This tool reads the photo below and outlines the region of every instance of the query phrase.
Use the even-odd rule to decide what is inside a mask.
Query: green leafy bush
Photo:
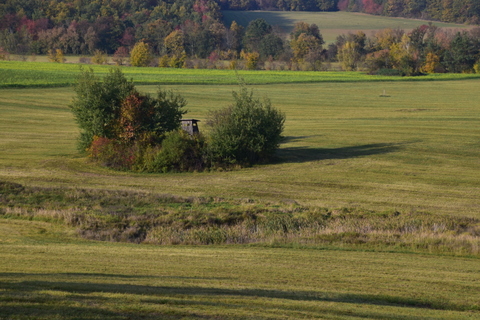
[[[273,155],[278,147],[282,137],[281,135],[284,127],[285,115],[271,106],[271,102],[267,99],[261,100],[254,97],[252,92],[243,87],[239,92],[233,92],[234,104],[228,107],[217,111],[211,112],[207,123],[211,128],[208,148],[210,161],[215,164],[253,164],[269,160]]]
[[[199,171],[204,169],[205,165],[204,158],[205,140],[200,134],[192,135],[189,134],[183,130],[178,130],[167,133],[164,140],[162,141],[161,148],[155,151],[155,149],[151,155],[145,157],[145,163],[144,167],[146,171],[153,172],[165,172],[174,171],[178,172],[193,171]]]
[[[83,70],[78,79],[74,89],[76,96],[74,97],[70,107],[80,128],[79,149],[82,150],[89,148],[95,136],[105,138],[116,139],[115,129],[116,123],[120,113],[122,102],[125,98],[133,93],[135,89],[132,81],[128,81],[119,69],[113,69],[102,79],[95,76],[93,70]]]

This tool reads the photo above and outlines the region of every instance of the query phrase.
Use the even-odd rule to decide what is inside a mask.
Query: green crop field
[[[319,27],[320,31],[323,36],[326,43],[334,42],[338,35],[351,32],[362,31],[369,35],[373,32],[386,28],[390,28],[394,29],[399,28],[408,31],[413,29],[423,24],[427,24],[432,21],[415,19],[397,18],[370,15],[366,14],[349,12],[298,12],[276,11],[223,11],[225,25],[230,26],[233,20],[246,27],[250,21],[261,18],[265,19],[268,23],[279,28],[280,31],[288,34],[292,31],[296,22],[302,21],[310,24],[315,23]],[[471,26],[456,24],[438,22],[434,22],[435,26],[455,30],[459,30],[472,28]]]
[[[274,163],[229,171],[157,174],[119,172],[94,165],[75,149],[78,130],[68,106],[75,92],[69,85],[78,73],[78,65],[1,63],[2,74],[17,74],[17,79],[0,90],[0,319],[368,319],[475,319],[479,317],[480,191],[480,117],[477,93],[480,80],[471,75],[440,76],[436,82],[434,78],[376,78],[357,73],[287,73],[265,72],[240,73],[258,96],[270,97],[273,105],[286,113],[285,136]],[[280,214],[325,217],[324,233],[304,233],[297,237],[285,229],[256,244],[158,246],[166,229],[155,229],[142,244],[101,242],[84,239],[119,240],[100,227],[120,221],[146,223],[138,217],[158,214],[162,220],[175,219],[190,225],[196,220],[228,221],[232,217],[255,215],[259,221],[275,210]],[[199,118],[201,131],[208,111],[231,103],[231,92],[238,89],[235,72],[223,70],[186,70],[123,68],[126,75],[133,78],[141,92],[155,93],[157,83],[181,93],[187,100],[188,117]],[[201,237],[231,229],[193,228],[196,233],[182,243],[218,243]],[[95,225],[104,235],[89,234],[87,228]],[[108,73],[108,67],[94,67],[99,74]]]
[[[153,85],[183,84],[196,85],[206,85],[239,84],[239,76],[248,84],[316,83],[321,82],[351,82],[400,81],[426,81],[435,80],[439,81],[465,79],[480,79],[480,74],[431,74],[420,77],[374,76],[358,72],[324,72],[294,71],[272,71],[268,72],[258,71],[243,71],[208,69],[199,70],[193,69],[153,68],[148,67],[140,68],[122,67],[122,72],[136,84]],[[73,85],[82,69],[92,68],[97,75],[106,75],[113,66],[103,65],[63,64],[13,61],[0,61],[0,71],[2,75],[0,79],[0,88],[64,87]]]

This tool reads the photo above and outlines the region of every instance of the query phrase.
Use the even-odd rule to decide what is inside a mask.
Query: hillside
[[[278,2],[257,0],[245,1],[219,0],[218,3],[222,9],[239,10],[265,10],[288,11],[309,11],[334,12],[339,10],[343,11],[358,12],[393,17],[398,17],[419,18],[438,21],[477,24],[479,23],[480,9],[480,4],[475,0],[452,0],[448,1],[422,0],[324,0],[312,1],[304,0],[300,1],[292,0],[283,0]]]
[[[426,20],[377,16],[367,14],[350,12],[317,12],[261,11],[230,11],[222,11],[224,24],[228,26],[234,21],[245,27],[248,26],[249,22],[260,18],[264,19],[270,24],[277,27],[283,33],[290,34],[293,30],[295,23],[300,22],[313,23],[317,25],[326,43],[333,43],[339,35],[347,33],[354,33],[357,31],[363,31],[368,35],[386,28],[397,29],[403,29],[407,32],[422,25],[431,23],[431,21]],[[440,22],[433,22],[434,25],[447,30],[468,30],[474,27],[466,25]]]

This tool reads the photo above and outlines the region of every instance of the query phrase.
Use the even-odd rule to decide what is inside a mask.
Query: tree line
[[[89,55],[98,50],[106,54],[114,54],[120,47],[131,49],[135,43],[142,41],[147,43],[154,54],[163,55],[170,49],[165,46],[165,38],[175,31],[181,32],[186,55],[205,58],[215,50],[233,50],[239,52],[244,40],[239,38],[238,31],[221,23],[222,9],[246,10],[325,11],[346,10],[393,16],[411,17],[454,22],[480,23],[480,2],[476,0],[283,0],[178,0],[174,1],[154,0],[53,0],[6,0],[0,3],[0,47],[7,52],[17,54],[46,54],[50,50],[60,49],[64,54]],[[277,38],[269,41],[279,43]]]
[[[237,30],[240,56],[236,50],[230,50],[231,55],[221,50],[222,58],[230,62],[226,68],[317,71],[331,69],[333,64],[347,71],[367,71],[371,74],[410,76],[428,73],[480,73],[480,28],[475,28],[468,31],[454,31],[442,29],[431,24],[418,27],[409,32],[401,29],[383,29],[369,36],[362,32],[343,34],[337,37],[336,41],[326,46],[318,26],[301,22],[296,23],[288,41],[275,33],[274,28],[262,19],[255,19],[244,30],[233,21],[231,30]],[[130,63],[136,66],[147,65],[151,58],[147,43],[136,43],[130,54]],[[174,55],[170,58],[171,67],[190,67],[192,60],[187,59],[184,53],[181,38],[177,38],[175,48],[182,48],[176,51],[169,50]],[[160,58],[159,65],[165,67],[162,61],[167,55]],[[220,63],[212,67],[223,67]],[[215,55],[211,54],[210,59]]]
[[[139,41],[147,41],[156,53],[162,53],[164,38],[174,30],[182,30],[188,37],[187,51],[204,57],[219,45],[218,33],[225,29],[220,20],[221,15],[219,7],[214,1],[208,0],[149,1],[141,0],[78,0],[70,1],[54,0],[50,1],[38,0],[6,0],[0,7],[0,47],[11,53],[20,54],[46,54],[49,50],[60,49],[66,54],[89,55],[98,50],[108,54],[113,54],[121,47],[129,48]]]
[[[354,11],[387,16],[417,18],[447,22],[478,24],[480,23],[480,2],[476,0],[339,0],[337,6],[339,10]]]
[[[62,1],[24,0],[21,6],[19,0],[8,0],[0,6],[0,59],[7,59],[9,53],[22,55],[33,54],[48,54],[51,61],[62,62],[65,54],[92,56],[93,63],[105,63],[107,54],[112,55],[116,64],[124,64],[128,61],[135,66],[154,66],[167,67],[296,70],[323,70],[329,68],[329,64],[339,62],[344,70],[366,70],[375,73],[391,70],[403,75],[437,72],[473,72],[478,70],[480,46],[480,27],[469,31],[453,33],[430,25],[421,26],[410,32],[387,29],[369,37],[362,33],[341,35],[335,42],[326,46],[318,26],[301,22],[297,23],[289,36],[282,33],[263,19],[252,20],[245,28],[234,21],[229,27],[220,22],[222,4],[209,0],[183,0],[172,2],[158,1],[90,0]],[[374,0],[381,4],[387,4],[392,1]]]
[[[404,75],[418,75],[424,73],[442,73],[446,72],[459,73],[480,73],[480,28],[475,28],[469,31],[457,32],[441,29],[431,24],[420,26],[408,33],[400,29],[384,29],[369,37],[362,32],[351,34],[342,35],[337,38],[336,42],[328,47],[328,54],[336,56],[344,70],[353,70],[362,69],[367,70],[371,73],[377,73]]]

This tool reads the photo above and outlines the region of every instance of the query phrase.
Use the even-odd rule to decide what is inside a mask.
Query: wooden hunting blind
[[[196,123],[200,121],[201,120],[191,119],[182,119],[181,122],[182,129],[192,135],[197,134],[199,133],[198,124]]]

